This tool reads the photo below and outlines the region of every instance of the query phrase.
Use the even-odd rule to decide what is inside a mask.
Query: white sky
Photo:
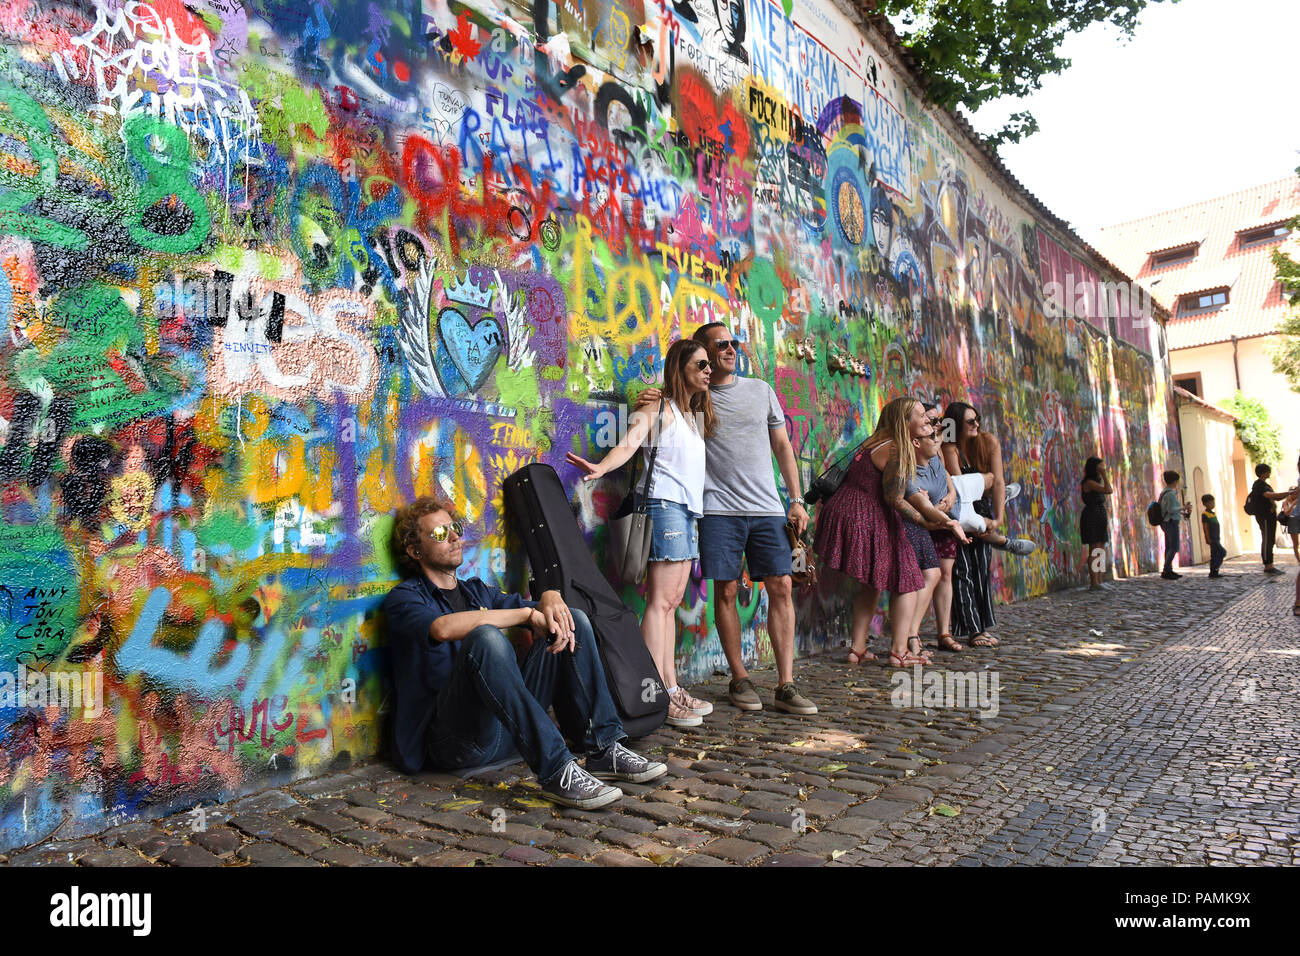
[[[1300,110],[1295,106],[1296,45],[1300,35],[1300,2],[1292,0],[1183,0],[1150,5],[1143,11],[1134,39],[1122,44],[1118,29],[1099,24],[1066,40],[1062,52],[1074,62],[1063,74],[1045,79],[1040,92],[1020,100],[1005,98],[986,104],[970,121],[981,134],[995,130],[1012,113],[1027,108],[1037,117],[1041,130],[1020,144],[1002,146],[999,153],[1014,176],[1087,241],[1094,243],[1098,228],[1283,178],[1300,166]]]

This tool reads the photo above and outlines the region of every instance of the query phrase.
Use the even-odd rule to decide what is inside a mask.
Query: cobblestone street
[[[192,814],[118,827],[97,836],[10,852],[8,864],[105,866],[378,865],[732,865],[1277,864],[1300,863],[1300,718],[1300,620],[1292,616],[1295,563],[1285,556],[1286,576],[1270,582],[1250,555],[1228,563],[1223,580],[1208,580],[1202,567],[1171,583],[1154,575],[1118,582],[1101,595],[1073,590],[998,609],[1000,648],[936,655],[940,668],[998,675],[997,715],[983,720],[975,707],[897,707],[891,703],[891,668],[846,665],[843,653],[797,662],[796,679],[822,710],[814,719],[786,715],[769,708],[774,672],[755,673],[769,709],[744,714],[728,704],[723,676],[690,688],[717,708],[699,729],[659,731],[636,747],[670,764],[670,774],[650,786],[621,785],[628,796],[605,812],[563,811],[542,800],[523,763],[465,778],[433,773],[410,777],[378,763],[272,790],[205,810],[205,830],[195,833]]]

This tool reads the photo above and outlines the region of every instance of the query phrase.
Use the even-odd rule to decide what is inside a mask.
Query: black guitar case
[[[661,727],[667,715],[668,696],[645,644],[636,615],[625,605],[597,565],[575,517],[568,496],[553,467],[536,462],[514,472],[503,482],[503,496],[511,524],[523,540],[532,573],[531,591],[534,599],[545,590],[559,590],[568,606],[584,611],[592,623],[611,695],[628,737],[641,737]]]

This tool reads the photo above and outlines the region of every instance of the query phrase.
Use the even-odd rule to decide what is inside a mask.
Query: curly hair
[[[391,541],[391,547],[395,560],[406,576],[418,575],[420,568],[418,562],[410,557],[410,550],[419,550],[419,522],[423,516],[438,511],[445,511],[455,520],[456,514],[454,505],[446,499],[434,496],[420,496],[408,505],[399,508],[396,512]]]

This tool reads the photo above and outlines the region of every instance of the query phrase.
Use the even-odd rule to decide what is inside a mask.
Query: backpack
[[[1147,519],[1150,526],[1157,527],[1163,525],[1163,510],[1159,501],[1152,501],[1148,507],[1147,512]]]
[[[1243,506],[1244,512],[1248,515],[1254,517],[1258,509],[1258,502],[1253,492],[1247,496]]]

